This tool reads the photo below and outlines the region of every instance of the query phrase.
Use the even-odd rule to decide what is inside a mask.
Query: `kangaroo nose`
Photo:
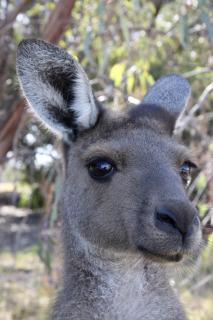
[[[187,220],[183,211],[181,215],[177,213],[166,208],[160,208],[156,213],[156,226],[163,231],[170,233],[174,231],[174,230],[179,231],[181,235],[185,236],[186,234],[189,235],[192,231],[194,225],[198,224],[198,219],[197,215],[193,215],[193,218],[188,221]]]

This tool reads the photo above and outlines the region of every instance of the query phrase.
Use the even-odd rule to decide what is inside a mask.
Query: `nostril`
[[[179,207],[174,209],[173,209],[166,207],[157,208],[155,212],[155,224],[157,228],[167,233],[172,234],[179,232],[183,237],[190,236],[193,232],[199,228],[200,224],[200,220],[197,213],[196,213],[188,207],[186,207],[179,205]]]
[[[157,219],[162,222],[166,223],[177,229],[178,228],[177,225],[176,221],[172,213],[163,211],[159,211],[158,213],[157,211]]]

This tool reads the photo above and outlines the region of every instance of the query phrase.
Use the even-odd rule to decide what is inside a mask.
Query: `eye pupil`
[[[112,163],[107,160],[103,159],[95,159],[90,162],[88,166],[88,170],[89,172],[91,177],[95,179],[101,179],[109,177],[114,171],[114,167]]]

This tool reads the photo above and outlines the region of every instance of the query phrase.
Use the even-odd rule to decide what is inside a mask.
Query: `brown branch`
[[[189,116],[189,121],[191,117],[200,109],[208,95],[213,89],[213,82],[209,84],[205,89],[199,98],[197,103],[193,106],[189,113],[188,118]],[[188,122],[185,123],[188,124]]]
[[[175,131],[175,134],[180,135],[188,125],[192,122],[195,117],[196,112],[200,109],[211,91],[213,91],[213,82],[206,87],[199,98],[197,103],[192,107],[188,114],[184,119],[184,120],[181,119],[177,124]]]
[[[44,30],[43,39],[45,40],[53,43],[57,43],[61,36],[64,32],[68,25],[70,17],[70,13],[71,13],[75,3],[75,0],[67,0],[58,2],[57,7],[53,10],[45,27],[44,26]]]
[[[24,99],[20,99],[19,101],[15,103],[15,106],[11,109],[13,110],[2,129],[0,132],[0,163],[4,162],[6,159],[6,155],[7,153],[11,148],[13,144],[13,139],[15,135],[18,125],[22,117],[23,112],[25,104]]]
[[[50,42],[57,43],[68,25],[70,16],[74,6],[76,0],[62,0],[57,3],[55,8],[50,15],[48,20],[44,28],[44,33],[42,38]],[[12,111],[0,131],[0,163],[6,162],[6,155],[8,151],[12,149],[13,145],[14,138],[17,130],[25,108],[25,101],[23,98],[18,101],[12,109]]]

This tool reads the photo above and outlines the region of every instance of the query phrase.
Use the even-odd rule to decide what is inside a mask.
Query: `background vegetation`
[[[177,139],[181,139],[193,150],[200,169],[188,191],[193,202],[199,208],[204,230],[204,237],[208,242],[198,263],[194,267],[190,265],[181,270],[177,279],[172,281],[180,291],[191,320],[213,320],[213,254],[213,239],[211,234],[213,222],[213,84],[213,4],[211,0],[178,0],[174,1],[146,0],[66,0],[62,1],[0,0],[0,137],[0,205],[0,290],[1,294],[0,307],[0,319],[47,319],[47,312],[60,271],[60,259],[56,259],[61,250],[57,249],[60,218],[57,214],[56,202],[61,183],[59,154],[51,136],[39,126],[26,111],[24,100],[20,98],[15,69],[15,57],[17,44],[24,38],[42,38],[59,45],[78,58],[89,76],[98,100],[110,108],[123,108],[130,103],[135,103],[143,97],[148,87],[162,75],[176,72],[185,76],[192,86],[192,96],[187,112],[176,128]]]

